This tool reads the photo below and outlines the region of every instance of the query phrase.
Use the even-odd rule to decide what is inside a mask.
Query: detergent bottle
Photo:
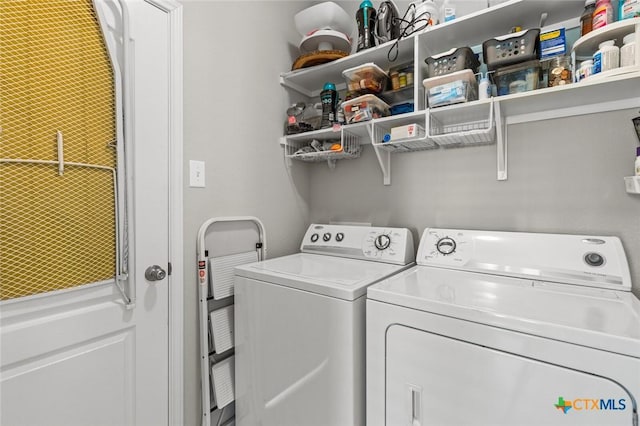
[[[323,87],[323,89],[320,94],[322,109],[321,128],[327,128],[332,126],[337,120],[338,93],[336,89],[335,84],[328,82]]]
[[[358,33],[357,52],[375,46],[375,41],[374,32],[376,20],[376,11],[371,1],[369,0],[363,0],[356,14],[356,18],[358,29]]]

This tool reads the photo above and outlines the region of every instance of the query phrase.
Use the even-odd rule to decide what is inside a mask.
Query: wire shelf
[[[450,147],[457,146],[484,145],[494,143],[496,133],[495,128],[493,98],[490,102],[472,103],[463,106],[458,104],[454,115],[446,111],[450,108],[436,109],[430,109],[428,115],[428,138],[441,146]]]
[[[412,152],[436,148],[435,143],[428,139],[426,129],[426,116],[424,112],[411,114],[401,119],[396,118],[392,120],[388,119],[374,124],[374,137],[373,144],[376,148],[391,152],[397,153]],[[383,142],[385,134],[390,134],[392,128],[411,124],[416,124],[416,136],[413,137]]]
[[[357,136],[347,131],[342,130],[342,139],[339,133],[335,139],[320,140],[316,139],[306,140],[287,140],[285,146],[285,158],[309,162],[332,161],[343,159],[353,159],[359,157],[361,153],[361,145]]]

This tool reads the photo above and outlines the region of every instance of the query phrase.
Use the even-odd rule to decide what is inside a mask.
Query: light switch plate
[[[189,187],[205,187],[205,161],[200,161],[190,160],[189,166],[190,174],[190,182]]]

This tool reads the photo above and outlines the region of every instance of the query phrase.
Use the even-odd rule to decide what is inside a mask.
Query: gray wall
[[[405,226],[413,230],[415,239],[426,226],[611,235],[620,236],[631,259],[636,294],[640,294],[640,197],[626,194],[621,177],[631,175],[636,141],[629,119],[638,111],[627,111],[512,126],[509,130],[509,181],[496,182],[495,145],[392,155],[392,186],[385,186],[372,147],[367,145],[360,159],[339,161],[333,172],[324,164],[295,163],[287,169],[278,141],[282,135],[284,111],[289,102],[302,99],[279,86],[279,74],[290,68],[299,36],[293,26],[293,15],[310,4],[303,1],[184,1],[184,69],[185,185],[188,185],[188,159],[206,161],[206,188],[185,188],[185,315],[184,334],[185,356],[185,425],[197,425],[200,421],[200,406],[195,238],[201,222],[211,217],[233,215],[255,215],[264,221],[267,231],[270,258],[295,252],[308,223],[335,220],[371,222],[376,225]],[[358,3],[349,2],[354,11]]]
[[[634,292],[640,296],[640,196],[625,193],[623,177],[632,175],[635,149],[638,143],[629,118],[639,115],[637,109],[515,125],[508,128],[508,181],[496,181],[496,145],[475,147],[442,149],[402,154],[391,154],[391,186],[383,186],[381,173],[372,147],[366,145],[361,159],[340,161],[333,172],[323,165],[314,165],[311,177],[311,221],[343,220],[369,222],[379,225],[406,226],[412,228],[416,239],[425,227],[443,227],[513,231],[612,235],[620,237],[630,260]]]
[[[247,215],[258,216],[266,226],[269,256],[274,257],[295,252],[308,224],[309,171],[304,164],[294,164],[290,170],[284,165],[283,152],[277,143],[283,132],[287,96],[279,84],[279,74],[291,67],[291,57],[287,48],[289,40],[299,38],[291,22],[294,14],[306,5],[301,2],[284,2],[200,1],[186,0],[184,4],[184,150],[185,165],[184,232],[185,238],[184,357],[185,425],[200,425],[200,372],[198,352],[198,325],[195,256],[196,235],[201,223],[210,217]],[[188,188],[188,160],[202,160],[206,162],[206,188]]]

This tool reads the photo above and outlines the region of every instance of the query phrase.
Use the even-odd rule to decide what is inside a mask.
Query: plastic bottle
[[[413,32],[422,30],[430,26],[434,26],[440,22],[438,8],[433,0],[423,0],[420,2],[416,1],[410,4],[409,9],[409,14],[408,19],[411,23],[405,31],[409,34]]]
[[[619,67],[619,48],[615,44],[615,40],[609,40],[599,44],[599,50],[594,54],[593,59],[594,64],[593,69],[593,74],[595,74],[613,69]]]
[[[445,23],[454,20],[456,17],[456,9],[454,5],[451,0],[444,0],[441,9],[440,16],[441,22]]]
[[[581,61],[580,67],[578,71],[578,81],[580,81],[588,77],[593,74],[593,60],[586,60],[582,62]]]
[[[369,0],[363,0],[356,14],[356,20],[358,28],[358,33],[357,52],[375,46],[375,40],[374,33],[376,17],[376,11],[371,1]]]
[[[479,99],[487,99],[491,97],[491,88],[489,80],[486,74],[480,79],[480,80],[478,88],[479,92],[478,90]]]
[[[635,174],[636,176],[640,176],[640,147],[637,147],[636,150],[635,169]]]
[[[592,31],[593,18],[593,14],[595,10],[596,6],[596,0],[585,0],[585,7],[583,12],[580,18],[581,24],[581,36],[585,35]]]
[[[337,119],[337,112],[338,94],[335,85],[332,83],[327,82],[323,87],[323,89],[320,94],[322,106],[322,111],[321,128],[327,128],[332,126]]]
[[[635,52],[636,44],[635,39],[636,33],[632,33],[627,35],[623,39],[623,45],[620,51],[620,67],[631,66],[635,65]]]
[[[621,0],[619,4],[619,16],[618,20],[631,19],[629,18],[640,17],[640,0]]]
[[[595,9],[593,14],[592,25],[593,30],[600,28],[612,23],[614,18],[613,13],[613,7],[610,0],[597,0]]]

